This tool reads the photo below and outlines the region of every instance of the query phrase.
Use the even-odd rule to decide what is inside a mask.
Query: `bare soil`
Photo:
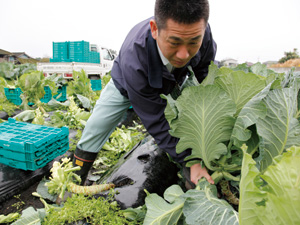
[[[38,186],[39,182],[36,182],[36,183],[30,186],[29,188],[25,189],[17,195],[14,196],[9,199],[1,204],[0,209],[0,214],[6,215],[10,213],[20,212],[25,209],[31,206],[36,209],[40,208],[44,208],[44,206],[40,200],[32,195],[33,192],[36,192],[37,184]]]

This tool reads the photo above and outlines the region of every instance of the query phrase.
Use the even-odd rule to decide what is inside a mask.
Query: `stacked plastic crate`
[[[50,59],[50,62],[83,62],[96,63],[100,63],[100,53],[99,53],[97,48],[93,47],[96,45],[91,44],[91,47],[89,42],[83,41],[75,41],[73,42],[67,41],[65,42],[53,42],[53,58]]]
[[[100,56],[99,52],[96,52],[93,51],[89,52],[89,62],[92,63],[100,63]]]
[[[98,91],[102,89],[102,84],[101,79],[97,79],[99,80],[90,80],[91,84],[91,87],[93,91]]]
[[[17,121],[9,117],[8,121],[0,124],[0,163],[16,168],[20,169],[33,171],[44,166],[58,156],[64,154],[69,148],[69,130],[67,127],[57,128],[26,123]]]
[[[77,41],[73,42],[69,42],[69,57],[70,61],[75,62],[89,62],[89,42],[83,41]]]
[[[53,59],[50,59],[50,62],[70,62],[69,55],[69,42],[53,42]]]

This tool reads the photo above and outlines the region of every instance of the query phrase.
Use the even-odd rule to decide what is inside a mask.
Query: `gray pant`
[[[83,132],[80,140],[77,145],[81,150],[89,152],[99,152],[110,136],[128,109],[131,105],[129,100],[118,92],[120,91],[115,87],[112,78],[102,91],[100,97],[97,102],[93,110],[92,114],[88,120]]]

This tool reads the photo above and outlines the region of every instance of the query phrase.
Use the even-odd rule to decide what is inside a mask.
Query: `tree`
[[[284,52],[285,56],[280,59],[279,62],[279,63],[283,63],[291,59],[293,59],[300,58],[297,51],[297,48],[294,48],[293,52]]]

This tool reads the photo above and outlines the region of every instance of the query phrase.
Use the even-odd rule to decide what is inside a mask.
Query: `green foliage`
[[[121,152],[119,151],[128,151],[132,149],[136,143],[143,139],[144,136],[142,132],[140,132],[144,130],[143,125],[141,125],[137,124],[134,120],[134,126],[132,127],[125,127],[123,124],[121,128],[117,127],[114,132],[110,136],[108,141],[106,142],[102,148],[105,150],[109,150]]]
[[[13,113],[13,112],[19,107],[14,104],[8,101],[5,95],[5,93],[4,88],[8,86],[7,81],[2,77],[0,77],[0,111],[3,111],[8,113],[8,115],[12,115]]]
[[[216,188],[214,185],[210,185],[207,181],[200,181],[195,190],[190,190],[185,193],[182,190],[179,185],[173,185],[166,190],[164,194],[164,199],[156,194],[151,194],[147,196],[145,200],[147,208],[147,213],[144,221],[144,225],[151,224],[163,225],[164,224],[227,224],[238,225],[238,215],[232,207],[224,200],[220,200],[216,195]]]
[[[147,210],[146,205],[141,206],[136,208],[128,208],[124,210],[122,210],[123,214],[127,220],[131,221],[133,224],[138,225],[143,224]]]
[[[243,147],[244,153],[242,172],[242,177],[240,185],[240,194],[239,217],[241,225],[259,224],[270,225],[276,224],[280,225],[291,224],[300,224],[300,218],[299,209],[300,207],[300,177],[299,173],[300,169],[300,147],[293,146],[281,155],[274,157],[273,164],[267,168],[264,173],[259,172],[256,166],[256,162],[252,158],[246,151],[246,146]]]
[[[139,143],[144,137],[145,130],[143,126],[138,124],[134,120],[134,126],[130,127],[125,127],[123,124],[121,128],[117,127],[110,137],[107,141],[102,148],[104,150],[99,152],[97,158],[94,163],[93,167],[103,172],[117,163],[121,156],[132,149],[135,145]]]
[[[69,146],[70,146],[69,149],[70,152],[75,152],[76,147],[78,142],[81,138],[82,134],[82,130],[78,130],[80,129],[76,130],[76,134],[74,138],[70,139]]]
[[[144,221],[144,225],[153,224],[178,224],[179,221],[182,215],[182,211],[184,204],[185,200],[181,197],[184,193],[178,185],[173,185],[166,190],[164,194],[164,199],[156,194],[151,194],[146,197],[145,201],[147,209],[147,213]]]
[[[19,107],[14,104],[8,101],[5,95],[5,93],[4,88],[8,86],[7,81],[2,77],[0,77],[0,111],[8,112],[7,113],[8,115],[12,115],[13,113],[13,112]]]
[[[111,75],[109,74],[107,74],[102,77],[102,81],[101,86],[102,84],[102,90],[103,90],[110,80],[111,79]]]
[[[236,180],[229,173],[239,174],[241,162],[241,145],[246,142],[249,147],[249,153],[260,153],[260,163],[262,171],[271,164],[272,158],[281,153],[293,144],[300,144],[298,119],[293,117],[297,114],[297,95],[299,88],[296,78],[289,80],[290,87],[282,88],[281,81],[287,87],[285,77],[281,74],[276,74],[260,64],[256,64],[247,69],[244,64],[237,67],[242,70],[225,68],[218,69],[215,65],[211,65],[208,76],[201,85],[185,87],[176,101],[169,95],[163,97],[169,101],[165,114],[171,128],[170,134],[180,139],[175,150],[180,153],[192,147],[192,153],[186,160],[201,158],[209,170],[222,173],[225,178]],[[192,165],[193,161],[187,164]]]
[[[99,97],[96,93],[92,90],[90,81],[83,69],[81,72],[75,71],[73,71],[73,80],[68,83],[67,91],[68,95],[69,96],[73,96],[75,101],[79,106],[83,106],[83,104],[80,100],[78,96],[79,95],[80,95],[87,98],[90,102],[90,105],[93,106],[95,105],[96,101]],[[88,108],[89,110],[91,109],[89,108]]]
[[[293,59],[300,58],[299,54],[298,56],[297,48],[294,48],[292,52],[284,52],[284,54],[285,56],[280,59],[279,62],[279,63],[283,63],[291,59]]]
[[[66,191],[69,187],[69,183],[75,181],[81,182],[81,178],[76,174],[74,172],[81,169],[79,168],[81,167],[73,167],[72,163],[69,158],[63,158],[61,164],[57,161],[53,162],[53,166],[50,170],[52,174],[50,178],[50,181],[45,184],[46,187],[48,187],[48,192],[52,195],[56,195],[57,193],[60,199],[64,199],[64,195]]]
[[[116,225],[133,224],[125,218],[122,212],[115,203],[101,197],[97,198],[92,197],[92,198],[85,197],[82,195],[73,195],[72,198],[68,198],[64,204],[62,208],[50,208],[47,215],[43,221],[43,225],[63,224],[67,224],[75,222],[84,221],[89,224],[94,224],[101,225],[112,224]]]
[[[20,214],[18,213],[11,213],[5,216],[6,215],[0,215],[0,224],[3,224],[10,223],[16,220],[20,217]]]
[[[44,86],[49,86],[52,91],[56,89],[57,91],[57,87],[55,86],[55,82],[50,78],[45,79],[43,73],[38,71],[32,71],[32,72],[24,74],[18,80],[16,86],[21,88],[22,94],[21,93],[21,98],[23,102],[22,104],[23,104],[24,109],[28,109],[29,108],[28,104],[29,102],[33,103],[39,107],[43,113],[45,113],[44,109],[42,109],[40,100],[45,94]]]
[[[28,207],[28,208],[22,211],[22,215],[21,216],[18,220],[11,224],[14,225],[37,224],[41,224],[41,221],[42,223],[44,216],[45,218],[46,213],[45,209],[38,209],[36,210],[32,207]]]
[[[20,197],[22,195],[18,194],[20,195],[15,195],[14,198],[18,201],[11,206],[15,208],[16,208],[17,211],[21,211],[19,210],[22,209],[25,204],[26,203],[22,201]]]
[[[18,120],[16,121],[31,122],[35,117],[35,110],[27,110],[23,111],[15,116],[14,115],[14,119]]]
[[[286,193],[293,193],[285,183],[292,183],[299,194],[299,176],[295,174],[283,177],[277,173],[268,173],[289,150],[292,145],[300,146],[299,101],[299,94],[300,82],[299,75],[295,73],[283,74],[277,74],[268,70],[262,65],[256,64],[247,69],[244,64],[237,67],[240,69],[218,68],[214,64],[210,66],[209,74],[202,84],[192,87],[186,87],[176,101],[170,96],[164,96],[168,101],[165,114],[171,128],[170,134],[180,139],[176,148],[178,153],[192,147],[192,154],[185,159],[188,160],[200,158],[212,174],[212,178],[217,178],[217,183],[222,178],[230,181],[238,181],[241,174],[241,166],[245,169],[245,158],[242,162],[244,143],[248,146],[244,155],[256,162],[251,168],[253,170],[245,175],[240,185],[242,191],[242,184],[246,179],[250,189],[243,190],[246,197],[242,201],[247,200],[252,206],[245,204],[240,205],[239,211],[248,211],[241,216],[246,224],[266,224],[255,218],[247,223],[248,217],[252,217],[252,213],[263,214],[265,209],[261,207],[251,207],[254,205],[265,206],[267,201],[263,194],[267,191],[274,194],[279,198],[269,200],[268,210],[277,212],[273,214],[274,221],[270,220],[270,225],[282,220],[282,224],[298,224],[289,220],[294,215],[286,219],[286,213],[276,207],[282,199],[286,197]],[[283,165],[281,171],[298,171],[293,163]],[[295,209],[299,207],[297,201],[290,201],[291,212],[295,212]],[[253,203],[255,188],[261,191],[258,195],[260,199]],[[252,176],[254,167],[261,175]],[[299,195],[292,195],[299,203]],[[299,223],[298,217],[294,219]],[[276,189],[280,186],[280,190]]]
[[[23,74],[32,71],[36,70],[36,65],[27,63],[26,64],[14,65],[13,63],[7,62],[1,62],[0,65],[0,77],[2,77],[6,79],[13,80],[17,79],[19,77]]]
[[[44,124],[56,127],[60,127],[67,126],[71,129],[80,129],[82,130],[85,126],[86,122],[90,116],[91,114],[92,113],[86,111],[83,109],[78,107],[78,106],[75,102],[73,96],[69,97],[69,107],[67,108],[67,112],[58,110],[55,111],[51,117],[51,120]]]

